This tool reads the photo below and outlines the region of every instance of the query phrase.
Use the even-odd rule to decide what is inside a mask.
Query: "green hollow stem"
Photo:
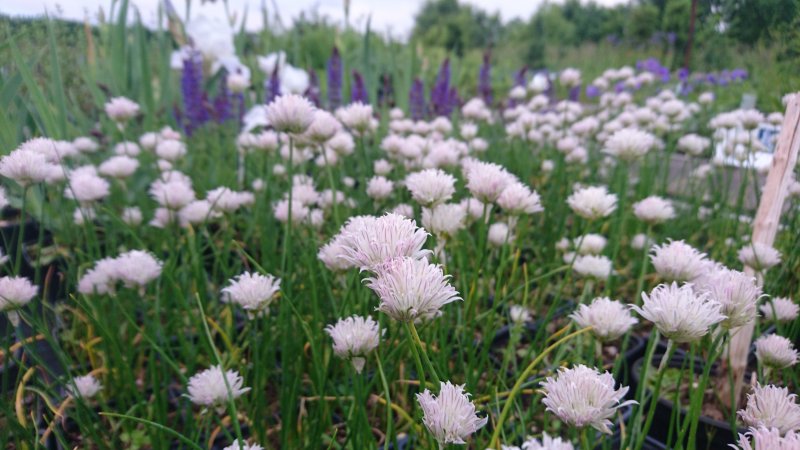
[[[501,450],[499,436],[513,406],[516,397],[522,389],[522,387],[532,372],[545,357],[561,345],[575,337],[590,331],[593,327],[587,327],[569,334],[565,336],[549,346],[532,361],[519,376],[506,399],[503,408],[496,424],[495,429],[490,440],[490,448],[497,450]]]
[[[425,375],[425,371],[422,364],[419,352],[417,345],[414,340],[411,330],[406,322],[405,327],[409,346],[411,350],[415,363],[417,370],[420,383],[420,390],[427,388],[427,385]]]
[[[651,428],[657,404],[660,397],[660,391],[669,361],[672,357],[675,350],[674,342],[670,339],[667,343],[667,352],[663,355],[656,374],[656,382],[653,388],[647,415],[645,421],[645,423],[638,437],[636,444],[633,448],[636,450],[640,450],[644,444],[645,437]],[[642,379],[641,383],[646,383],[646,380]],[[650,364],[649,360],[644,363]]]
[[[423,345],[413,321],[411,321],[406,323],[406,324],[415,344],[419,348],[419,352],[427,370],[433,381],[437,387],[441,382],[441,381],[430,359],[426,349]]]

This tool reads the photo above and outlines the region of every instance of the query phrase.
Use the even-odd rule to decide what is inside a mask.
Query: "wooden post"
[[[789,95],[787,107],[772,163],[753,225],[752,243],[761,243],[772,247],[780,221],[780,217],[787,192],[797,160],[800,147],[800,92]],[[734,389],[733,405],[728,405],[735,409],[743,386],[743,380],[747,364],[748,354],[753,337],[754,323],[751,323],[734,331],[730,346],[731,369],[733,373],[734,385],[730,386],[725,382],[721,383],[721,390],[728,393],[721,397],[725,403],[731,402],[730,389]],[[759,284],[764,280],[751,267],[745,267],[745,272],[751,275],[758,275]]]

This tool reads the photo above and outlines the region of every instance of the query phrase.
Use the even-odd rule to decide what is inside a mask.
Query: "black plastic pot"
[[[729,444],[736,442],[738,430],[731,428],[729,423],[700,415],[696,438],[696,450],[714,450],[727,448]],[[675,406],[671,400],[661,397],[658,401],[655,411],[653,422],[648,434],[653,438],[665,443],[669,436],[670,420],[674,412]],[[689,369],[689,356],[684,352],[676,352],[668,363],[667,367]],[[642,357],[634,366],[632,371],[633,379],[637,384],[641,382],[641,368],[645,361]],[[698,376],[703,372],[706,362],[699,358],[695,358],[693,370]],[[684,420],[689,411],[682,407],[679,415],[680,421]],[[712,377],[718,373],[718,364],[713,364],[710,373]],[[656,365],[661,361],[663,354],[655,354],[653,360]],[[654,371],[658,369],[651,366],[650,370]]]
[[[595,447],[595,450],[621,450],[622,438],[617,432],[605,441],[603,441]],[[668,448],[665,444],[649,436],[646,436],[642,450],[667,450]]]

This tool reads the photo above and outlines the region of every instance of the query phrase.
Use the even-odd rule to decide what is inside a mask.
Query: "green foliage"
[[[497,42],[501,35],[502,27],[498,14],[490,15],[483,11],[468,5],[460,3],[456,0],[428,0],[416,16],[412,38],[427,46],[435,46],[442,47],[462,57],[468,49],[485,48]]]

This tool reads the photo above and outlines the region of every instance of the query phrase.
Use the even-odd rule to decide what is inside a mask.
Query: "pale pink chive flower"
[[[385,313],[397,321],[408,322],[433,319],[441,315],[441,308],[447,304],[455,301],[462,300],[455,289],[449,282],[450,275],[444,275],[441,266],[429,263],[424,259],[417,259],[409,257],[399,257],[384,262],[377,271],[376,275],[365,280],[368,287],[377,294],[381,302],[377,309]]]
[[[634,128],[623,128],[612,135],[605,143],[605,152],[622,160],[627,161],[632,161],[641,158],[651,150],[659,145],[658,139],[653,135],[645,131]]]
[[[737,413],[745,424],[753,428],[762,427],[777,428],[781,434],[797,431],[800,427],[800,405],[796,404],[796,394],[790,394],[787,388],[782,388],[772,385],[763,386],[756,384],[753,388],[753,392],[747,396],[747,404],[745,408]]]
[[[597,234],[589,233],[585,235],[578,237],[573,240],[577,253],[581,255],[590,255],[588,254],[599,255],[603,251],[607,244],[607,240],[604,236]]]
[[[122,155],[120,156],[114,156],[101,163],[98,168],[99,173],[108,177],[120,179],[126,178],[132,175],[139,168],[139,161],[133,158]]]
[[[594,278],[598,280],[604,280],[608,279],[613,271],[612,262],[608,257],[601,255],[581,255],[574,258],[573,267],[574,272],[580,276]]]
[[[194,403],[206,407],[215,407],[220,411],[224,409],[228,401],[239,397],[251,389],[243,386],[244,382],[243,378],[235,370],[228,370],[224,372],[221,367],[217,365],[196,374],[189,379],[187,389],[189,399]]]
[[[423,412],[423,423],[439,444],[442,449],[448,444],[466,444],[467,438],[488,423],[488,417],[479,418],[475,406],[469,399],[470,394],[465,392],[463,385],[454,385],[448,381],[440,383],[440,390],[438,396],[434,396],[428,389],[421,393],[417,394],[417,400]]]
[[[116,271],[119,278],[125,286],[130,288],[137,287],[141,290],[149,283],[159,277],[162,271],[163,263],[157,259],[149,252],[140,250],[132,250],[119,255],[115,260],[118,267]]]
[[[228,286],[222,289],[222,299],[224,302],[235,303],[244,309],[250,318],[262,316],[269,313],[269,308],[280,292],[280,287],[281,279],[277,278],[270,274],[264,275],[246,272],[230,280]]]
[[[696,286],[697,290],[707,292],[710,298],[721,305],[720,313],[727,318],[720,323],[725,329],[732,329],[740,327],[754,320],[757,314],[756,306],[758,301],[762,296],[761,288],[757,284],[756,279],[742,272],[721,268],[710,273],[702,279],[702,283]]]
[[[474,197],[483,202],[487,203],[491,203],[496,201],[502,193],[505,188],[517,181],[516,177],[501,166],[496,164],[474,160],[463,164],[463,171],[467,181],[466,187]]]
[[[360,102],[356,102],[340,108],[335,113],[337,118],[347,127],[360,135],[365,133],[371,129],[373,110],[371,105],[367,105]]]
[[[247,444],[246,442],[238,441],[240,442],[236,442],[226,447],[222,450],[264,450],[262,446],[255,444]]]
[[[520,182],[514,182],[506,187],[497,199],[497,204],[509,214],[513,215],[530,214],[538,213],[543,211],[539,194],[529,188]]]
[[[650,224],[662,223],[675,217],[675,211],[670,201],[657,196],[651,196],[633,204],[634,214],[638,219]]]
[[[545,431],[542,435],[541,441],[534,438],[530,438],[521,445],[521,450],[574,450],[572,443],[559,437],[551,437]]]
[[[233,212],[244,206],[251,206],[255,201],[255,197],[253,193],[249,192],[242,192],[234,191],[226,187],[218,187],[207,192],[206,199],[210,204],[213,210],[228,213]]]
[[[747,433],[739,435],[738,447],[732,444],[729,446],[737,450],[800,450],[800,435],[792,431],[787,432],[783,436],[777,428],[755,427],[751,427]]]
[[[343,245],[345,252],[344,258],[356,267],[365,270],[373,271],[380,265],[393,258],[406,256],[416,259],[425,258],[431,251],[422,249],[429,234],[423,229],[416,226],[416,221],[391,213],[378,217],[364,217],[357,221],[349,221],[343,232]]]
[[[602,186],[598,187],[589,187],[578,189],[568,197],[567,202],[570,207],[575,213],[584,218],[589,220],[593,220],[608,216],[616,209],[617,203],[617,196],[608,192],[606,187]]]
[[[393,193],[394,187],[394,183],[382,176],[374,176],[367,182],[366,192],[369,197],[377,201],[387,199]]]
[[[630,388],[624,387],[614,390],[615,381],[610,373],[606,372],[602,374],[595,369],[582,365],[578,365],[570,369],[564,368],[559,369],[556,378],[548,377],[541,384],[545,396],[543,400],[547,410],[553,413],[566,423],[580,429],[588,426],[607,434],[611,434],[612,423],[610,419],[616,414],[618,408],[637,403],[632,400],[621,402]]]
[[[422,208],[422,226],[438,237],[445,238],[452,237],[460,230],[464,228],[465,224],[466,213],[460,204],[440,204],[430,208]]]
[[[28,150],[17,149],[0,159],[0,175],[1,175],[14,181],[24,188],[30,185],[46,181],[54,170],[62,170],[48,161],[44,155]]]
[[[343,272],[354,267],[355,267],[343,257],[346,254],[342,244],[342,239],[340,235],[338,235],[329,242],[321,247],[318,252],[317,256],[329,270],[336,272]]]
[[[95,220],[97,216],[95,209],[91,207],[87,206],[80,206],[73,211],[73,223],[80,226]]]
[[[305,97],[293,94],[279,96],[266,107],[266,115],[269,122],[277,132],[283,132],[298,135],[304,133],[309,127],[313,121],[315,116],[315,109],[312,103],[308,101]]]
[[[292,222],[299,223],[303,221],[309,215],[310,211],[308,207],[299,201],[293,199],[291,203],[291,218]],[[274,216],[279,222],[284,223],[288,222],[289,218],[289,203],[288,199],[282,199],[274,204],[273,209]]]
[[[92,153],[96,152],[100,148],[96,141],[89,137],[79,137],[73,140],[73,144],[78,151],[82,153]]]
[[[709,298],[707,293],[696,293],[690,283],[679,287],[674,281],[671,285],[662,284],[653,289],[650,294],[642,293],[643,303],[642,307],[631,304],[631,308],[644,318],[653,323],[664,336],[678,343],[686,343],[698,340],[707,334],[712,326],[726,319],[720,312],[721,304]]]
[[[178,140],[167,139],[169,140],[162,140],[156,145],[155,150],[156,155],[161,159],[169,161],[174,163],[181,158],[186,155],[187,151],[186,144]]]
[[[790,299],[778,297],[760,306],[760,310],[767,319],[782,322],[790,322],[797,318],[798,314],[800,311],[800,307]]]
[[[467,214],[467,219],[471,221],[476,221],[482,218],[486,222],[488,222],[490,215],[492,211],[493,205],[484,203],[477,199],[473,198],[465,198],[459,203],[465,210]]]
[[[176,178],[168,181],[156,180],[150,185],[149,193],[153,199],[163,207],[172,210],[178,210],[195,200],[195,193],[190,183],[180,178]]]
[[[333,340],[333,350],[337,357],[350,360],[357,373],[361,373],[366,362],[366,356],[378,347],[382,333],[377,322],[370,317],[354,316],[338,320],[335,325],[326,326],[325,331]]]
[[[509,308],[509,316],[512,322],[516,324],[519,324],[531,321],[532,317],[530,311],[527,307],[520,305],[511,305]]]
[[[140,147],[134,142],[129,142],[127,141],[118,143],[114,146],[113,151],[116,155],[125,155],[129,156],[134,157],[138,156],[141,152]]]
[[[771,368],[780,369],[786,368],[792,366],[798,362],[798,353],[789,339],[775,334],[771,334],[762,336],[755,341],[755,354],[759,362],[763,365]]]
[[[100,260],[95,263],[94,267],[90,269],[79,279],[78,286],[78,290],[81,294],[88,295],[98,294],[101,295],[113,291],[115,285],[119,278],[118,273],[118,266],[115,259],[108,257]]]
[[[618,301],[612,300],[607,297],[597,297],[588,305],[579,305],[577,310],[569,316],[579,327],[584,328],[589,326],[593,327],[591,332],[602,342],[609,342],[617,339],[630,330],[630,328],[638,322],[630,313],[629,308]]]
[[[213,205],[207,200],[194,200],[189,203],[180,209],[177,214],[179,222],[182,227],[186,228],[190,225],[196,225],[203,224],[217,218],[221,217],[222,213],[213,209]]]
[[[143,219],[142,213],[139,207],[127,207],[122,210],[121,218],[123,222],[130,226],[137,226],[141,224]]]
[[[341,126],[338,120],[329,112],[322,110],[316,110],[311,124],[305,133],[305,137],[317,144],[322,144],[329,140],[341,130]]]
[[[109,118],[118,123],[124,123],[138,115],[140,108],[137,103],[125,97],[113,97],[104,106],[105,111]]]
[[[102,385],[93,375],[86,375],[73,378],[71,382],[66,388],[73,397],[79,397],[86,399],[93,397],[102,390]]]
[[[38,287],[30,282],[27,278],[15,276],[5,276],[0,278],[0,312],[6,312],[12,325],[17,326],[19,323],[19,316],[16,310],[28,304],[38,293]]]
[[[506,223],[502,222],[494,222],[489,228],[487,235],[488,240],[490,244],[496,247],[501,247],[507,243],[509,243],[511,238],[511,232],[509,227]]]
[[[108,181],[89,171],[75,171],[69,176],[67,185],[63,193],[66,198],[73,199],[82,205],[88,205],[107,197],[110,193],[110,186]]]
[[[452,197],[455,191],[455,178],[440,169],[426,169],[419,172],[415,172],[408,175],[405,180],[405,186],[411,193],[413,199],[422,206],[428,207],[449,201]]]
[[[671,241],[660,246],[657,245],[652,247],[651,261],[655,269],[661,277],[668,281],[692,281],[705,274],[709,267],[709,260],[706,259],[706,254],[700,252],[680,239],[679,241]]]
[[[781,263],[781,255],[779,251],[768,245],[756,242],[743,247],[738,254],[738,258],[744,265],[752,268],[757,271],[763,271]]]
[[[689,134],[680,138],[677,143],[678,149],[682,150],[691,155],[696,156],[702,155],[709,147],[711,143],[709,139],[695,134]]]
[[[414,209],[410,204],[402,203],[395,206],[390,212],[411,219],[414,217]]]

